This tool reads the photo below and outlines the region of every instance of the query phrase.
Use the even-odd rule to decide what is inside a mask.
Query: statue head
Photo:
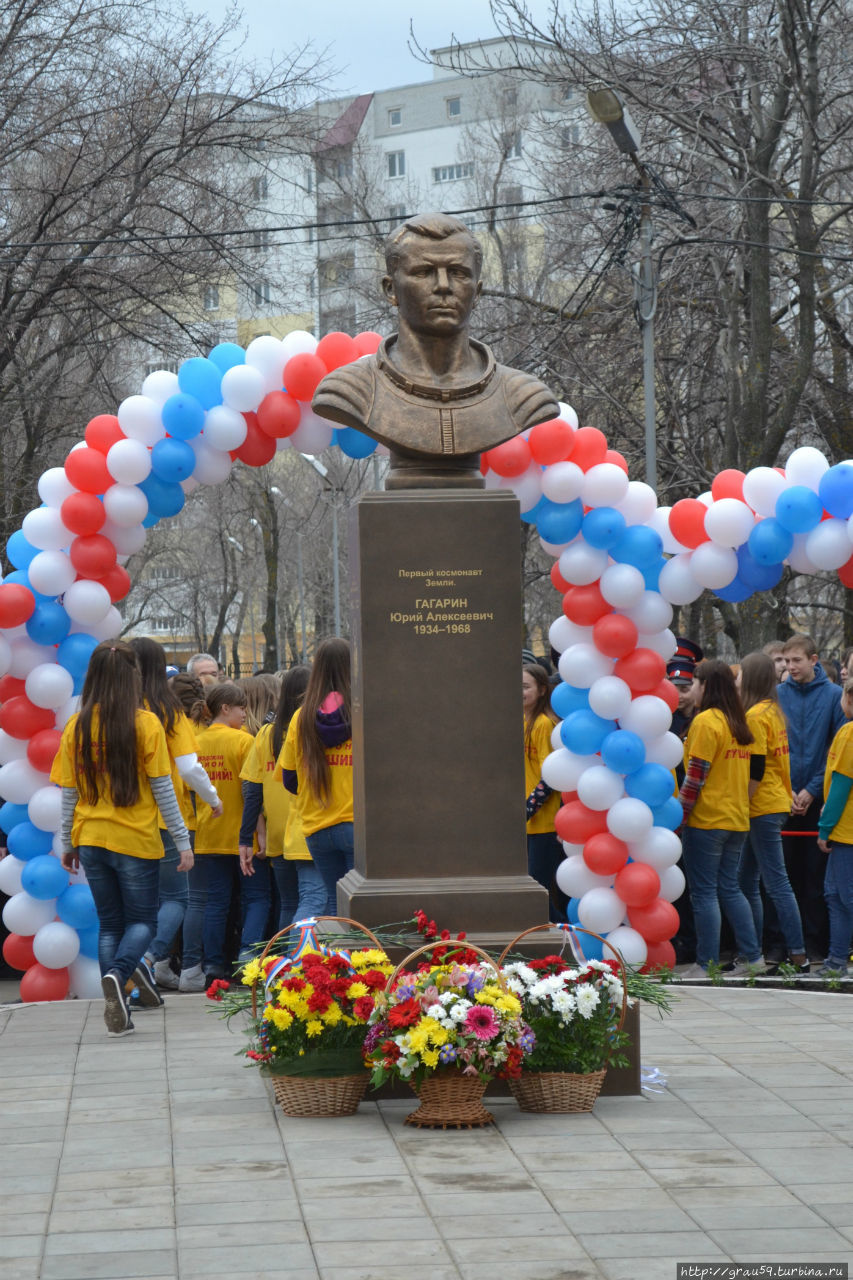
[[[412,236],[434,241],[441,241],[453,236],[463,236],[469,243],[474,256],[477,280],[482,268],[483,253],[481,243],[458,218],[438,212],[415,215],[389,234],[385,242],[385,258],[387,275],[392,278],[400,260],[402,243],[406,242]]]
[[[432,213],[412,218],[396,230],[386,241],[387,274],[383,277],[382,286],[386,298],[398,311],[400,333],[409,332],[440,339],[452,338],[465,332],[474,306],[481,291],[482,248],[477,240],[459,219],[440,213]]]

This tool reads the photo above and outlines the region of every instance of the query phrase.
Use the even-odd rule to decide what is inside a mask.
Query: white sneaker
[[[175,990],[179,990],[179,978],[172,968],[168,960],[155,961],[152,966],[156,982],[159,987]]]
[[[751,962],[738,955],[733,962],[732,967],[723,971],[723,978],[754,977],[765,973],[767,967],[763,956],[759,956],[756,960]]]
[[[708,980],[708,973],[703,967],[697,964],[693,964],[676,973],[676,977],[681,980],[693,981],[700,980]]]
[[[206,990],[207,984],[203,970],[200,964],[187,969],[182,970],[178,982],[178,987],[179,991],[187,993],[192,992],[202,992]]]

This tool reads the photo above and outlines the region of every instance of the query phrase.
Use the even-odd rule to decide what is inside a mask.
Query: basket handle
[[[368,928],[359,922],[350,918],[331,916],[318,916],[314,918],[317,923],[328,921],[350,925],[362,931],[373,943],[378,950],[384,951],[382,944]],[[292,930],[305,922],[295,921],[276,933],[266,944],[259,958],[260,963],[265,959],[276,942]],[[257,992],[258,978],[251,985],[251,1000],[252,1016],[257,1017]]]
[[[401,972],[410,962],[425,952],[432,951],[438,946],[444,945],[440,940],[430,942],[418,948],[405,957],[396,968],[386,983],[385,994],[390,994],[394,983]],[[499,966],[487,952],[475,944],[464,940],[464,949],[474,951],[495,970],[498,982],[503,990],[507,991],[506,982]]]
[[[623,1029],[627,1008],[627,989],[626,982],[627,976],[623,957],[616,947],[605,938],[593,931],[585,929],[577,925],[554,925],[549,923],[531,927],[519,934],[506,946],[499,959],[498,964],[502,966],[507,956],[523,938],[531,934],[545,930],[552,930],[556,927],[566,933],[570,932],[581,933],[597,939],[612,951],[619,964],[622,989],[622,1000],[617,1032]]]

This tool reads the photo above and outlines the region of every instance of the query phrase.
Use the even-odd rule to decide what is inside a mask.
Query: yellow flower
[[[419,1052],[426,1049],[429,1043],[430,1029],[424,1024],[430,1021],[430,1019],[422,1019],[408,1033],[409,1044],[412,1051]]]
[[[447,1029],[439,1024],[435,1030],[430,1032],[430,1041],[435,1046],[442,1046],[448,1041],[449,1035]]]
[[[369,949],[361,951],[357,951],[352,954],[351,961],[351,965],[355,970],[386,966],[389,964],[387,955],[383,951],[376,949]]]
[[[511,993],[505,993],[495,1003],[494,1007],[499,1011],[516,1017],[521,1016],[522,1008],[521,1003],[516,996]]]
[[[244,966],[241,979],[243,985],[251,986],[261,978],[262,974],[261,965],[259,959],[253,959]]]
[[[272,1010],[271,1016],[271,1020],[278,1029],[282,1030],[286,1030],[293,1024],[293,1018],[290,1012],[286,1010],[277,1008]]]
[[[426,1050],[421,1053],[421,1060],[425,1066],[432,1068],[437,1067],[439,1060],[439,1055],[438,1050],[432,1049],[434,1050]]]
[[[338,1005],[333,1002],[326,1011],[321,1016],[322,1021],[329,1026],[336,1026],[342,1019],[343,1015]]]
[[[347,997],[354,999],[368,995],[369,990],[365,983],[357,981],[350,984],[347,990]]]
[[[316,1037],[321,1035],[323,1030],[323,1024],[319,1019],[314,1019],[306,1023],[306,1034],[311,1038]]]

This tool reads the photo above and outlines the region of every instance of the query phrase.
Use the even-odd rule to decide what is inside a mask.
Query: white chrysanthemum
[[[576,1010],[576,1001],[574,995],[566,991],[559,991],[553,997],[552,1002],[554,1010],[563,1015],[571,1015]]]
[[[444,991],[438,998],[440,1003],[444,1006],[450,1006],[458,997],[456,993],[452,991]]]
[[[464,1021],[469,1009],[472,1007],[472,1002],[465,999],[459,999],[450,1011],[450,1018],[455,1023],[460,1024]]]
[[[590,1018],[600,1002],[600,996],[598,990],[588,982],[576,988],[575,996],[578,1014],[586,1019]]]
[[[510,977],[506,983],[508,989],[515,994],[519,996],[524,995],[526,990],[524,983],[516,977]]]
[[[563,975],[558,974],[547,976],[537,981],[530,989],[530,997],[534,1000],[545,999],[549,999],[557,992],[563,990],[564,986]]]

